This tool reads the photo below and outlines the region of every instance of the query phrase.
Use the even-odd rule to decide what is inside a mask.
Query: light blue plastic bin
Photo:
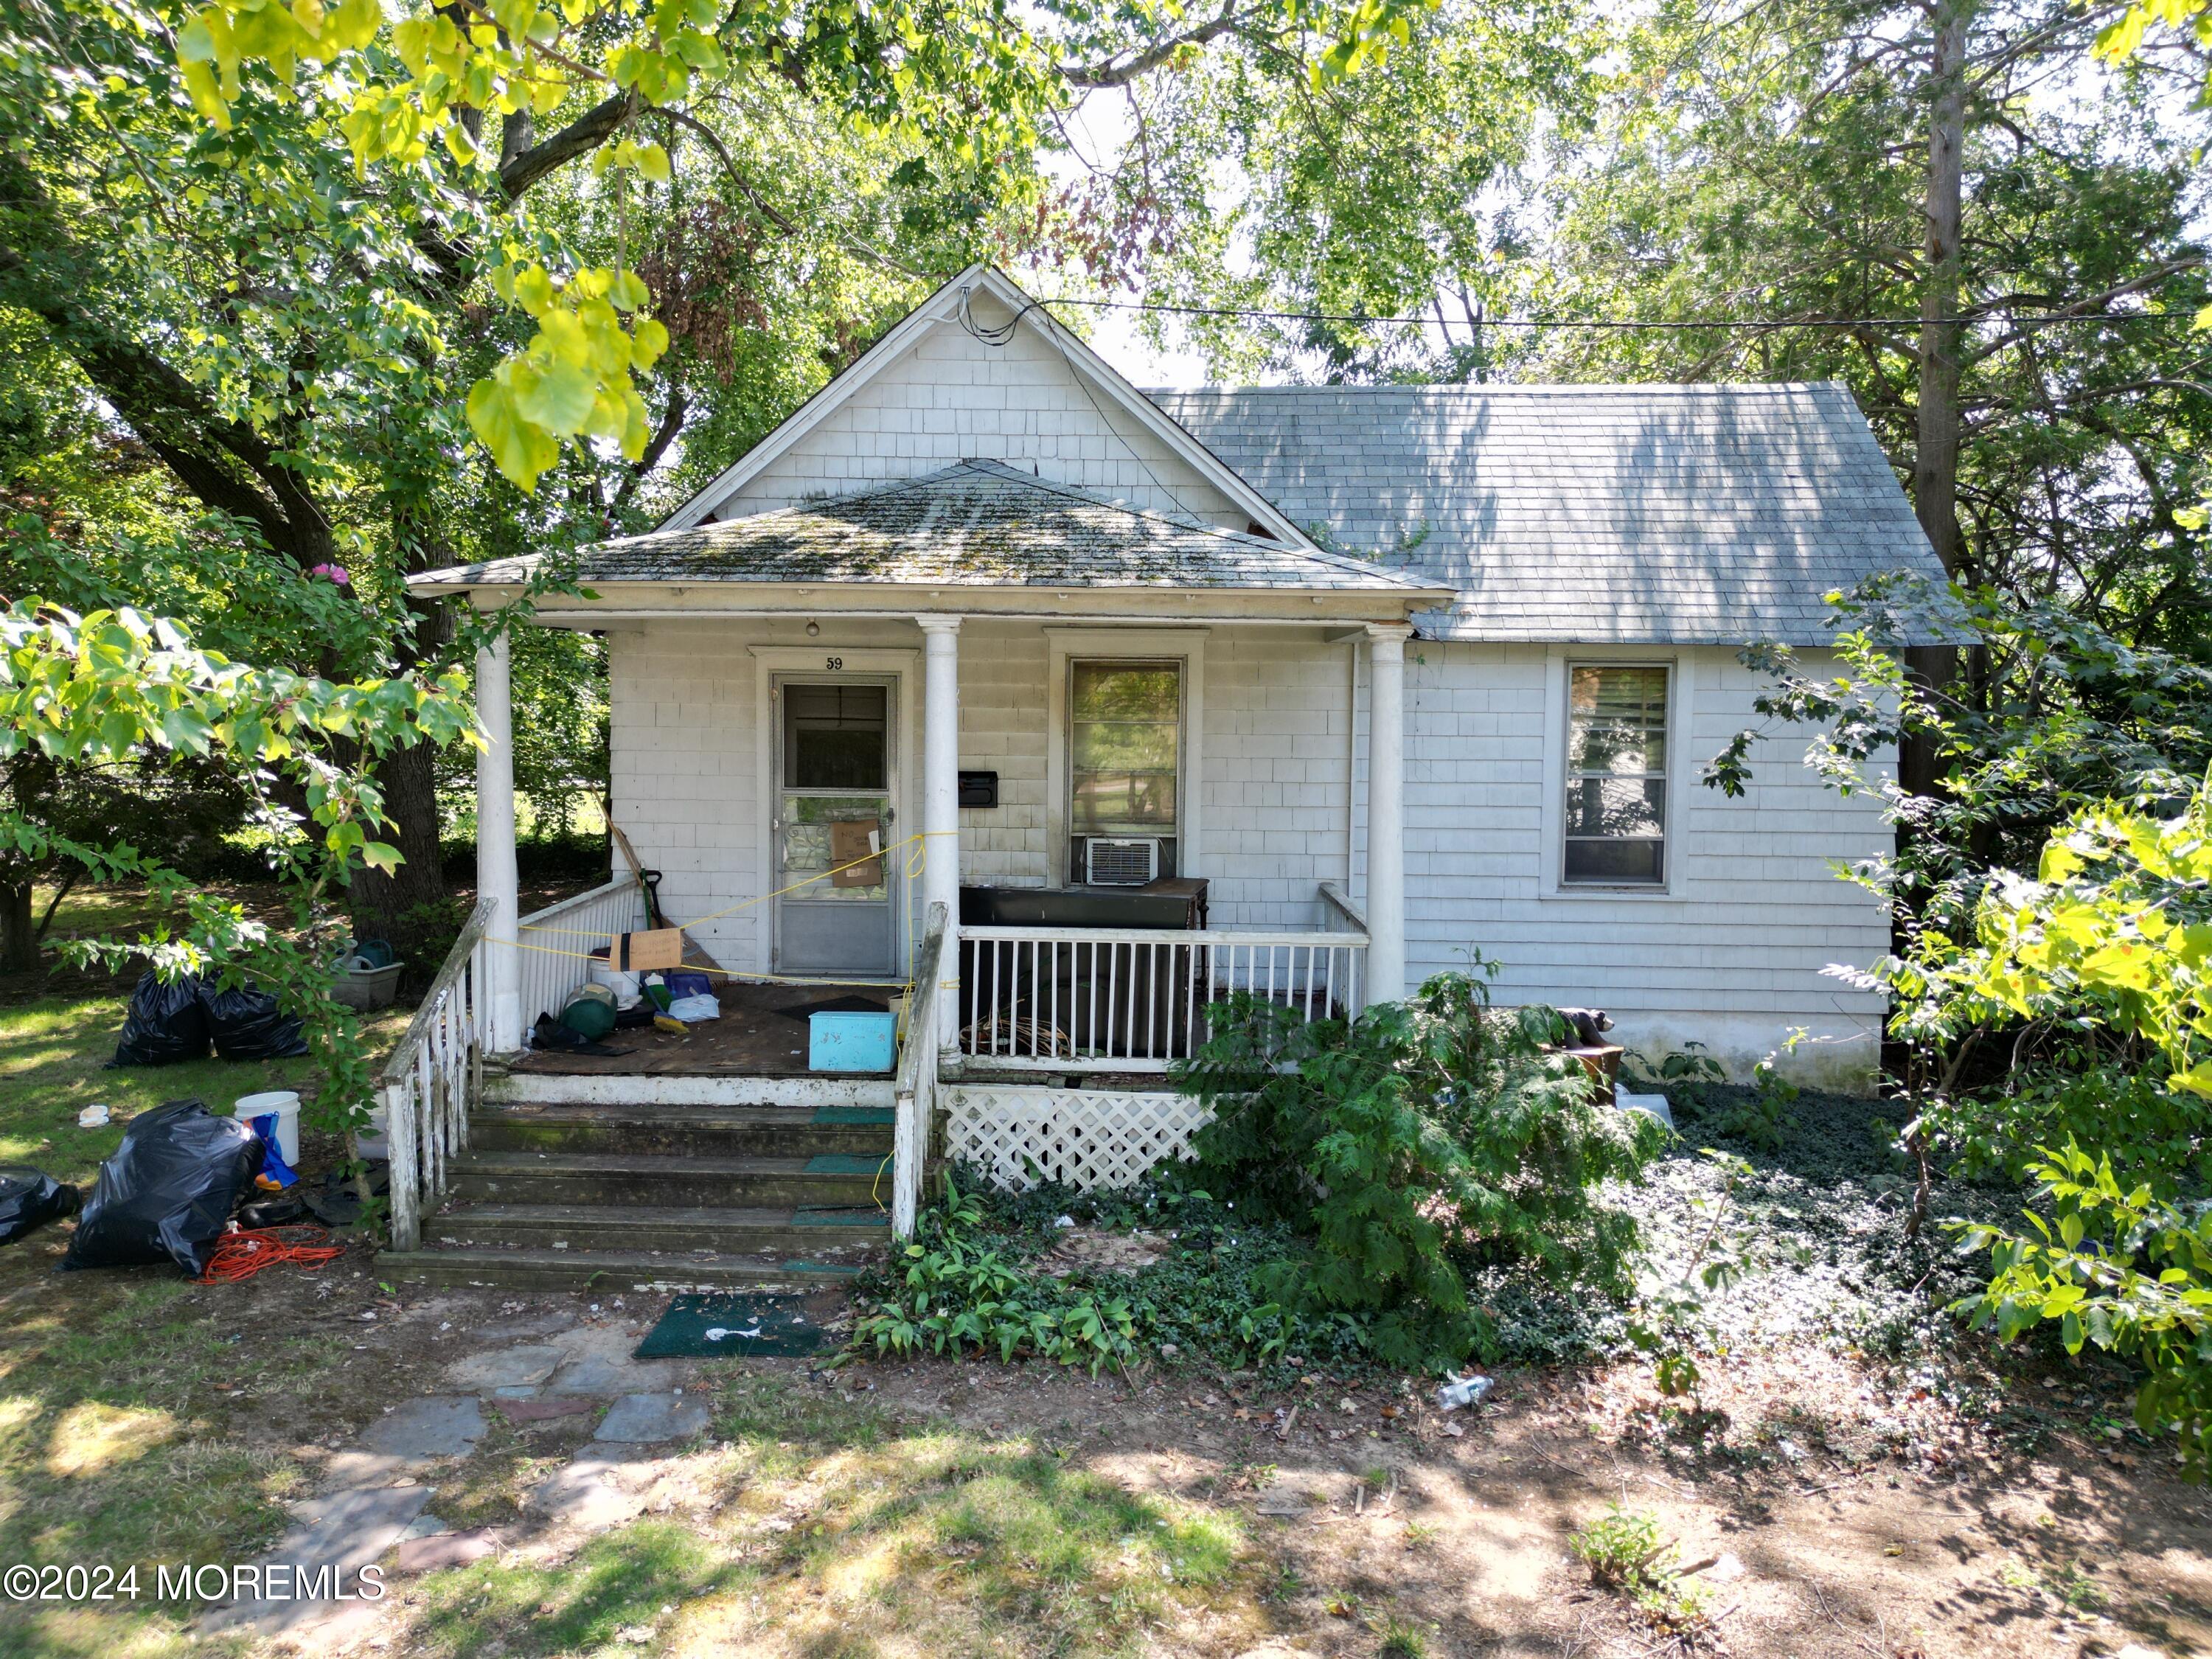
[[[895,1046],[895,1017],[890,1012],[816,1012],[810,1016],[809,1069],[823,1072],[881,1073],[893,1069]]]

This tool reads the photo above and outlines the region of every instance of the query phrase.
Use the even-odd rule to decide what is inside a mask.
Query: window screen
[[[1176,828],[1180,747],[1180,665],[1174,663],[1128,663],[1077,661],[1071,664],[1070,733],[1071,828],[1078,835],[1143,834],[1172,836]]]
[[[1571,667],[1563,880],[1571,884],[1660,885],[1665,881],[1665,830],[1668,669],[1662,666],[1579,666]]]
[[[789,789],[878,790],[887,787],[888,692],[884,686],[809,684],[785,686],[786,744],[784,786]]]

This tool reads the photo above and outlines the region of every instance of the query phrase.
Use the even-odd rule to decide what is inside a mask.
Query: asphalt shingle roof
[[[1823,595],[1875,573],[1905,568],[1942,575],[1896,477],[1848,391],[1838,383],[1784,385],[1583,386],[1322,386],[1152,392],[1152,400],[1324,544],[1461,589],[1449,610],[1418,619],[1431,636],[1498,641],[1823,644],[1833,637]]]
[[[969,460],[931,473],[778,511],[598,544],[580,550],[576,574],[580,581],[787,582],[1064,587],[1222,587],[1401,594],[1438,585],[1335,553],[1303,550],[1271,539],[1118,505],[989,460]],[[428,573],[417,583],[456,586],[512,584],[526,580],[540,555]]]

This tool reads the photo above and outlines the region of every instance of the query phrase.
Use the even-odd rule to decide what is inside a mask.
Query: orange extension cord
[[[267,1267],[281,1262],[290,1262],[306,1271],[316,1271],[343,1254],[343,1247],[327,1244],[328,1231],[323,1227],[302,1224],[228,1233],[220,1238],[202,1276],[202,1282],[228,1282],[245,1279]]]

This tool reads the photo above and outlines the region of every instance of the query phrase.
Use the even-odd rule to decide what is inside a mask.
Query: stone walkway
[[[580,1310],[531,1322],[527,1328],[487,1328],[478,1337],[504,1343],[465,1355],[447,1367],[443,1382],[451,1391],[399,1401],[325,1465],[323,1490],[291,1505],[297,1523],[257,1565],[335,1570],[336,1581],[351,1589],[363,1569],[397,1550],[385,1586],[389,1597],[396,1580],[479,1559],[502,1547],[495,1528],[454,1532],[429,1508],[436,1492],[421,1477],[437,1464],[470,1455],[487,1432],[489,1408],[516,1424],[596,1415],[592,1440],[528,1493],[526,1510],[547,1530],[569,1534],[593,1533],[632,1519],[644,1506],[663,1466],[650,1448],[674,1448],[697,1440],[710,1426],[708,1404],[684,1390],[698,1369],[690,1360],[636,1360],[629,1353],[636,1340],[625,1322],[586,1324]],[[324,1651],[358,1636],[377,1615],[379,1601],[339,1599],[268,1599],[234,1603],[203,1617],[201,1630],[307,1639]]]

